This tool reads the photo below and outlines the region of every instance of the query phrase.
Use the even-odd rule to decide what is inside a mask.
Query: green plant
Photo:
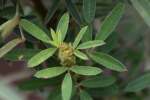
[[[14,17],[10,19],[0,26],[1,35],[2,41],[12,34],[11,33],[16,27],[19,31],[19,37],[21,38],[16,38],[7,43],[0,48],[0,58],[2,58],[13,61],[24,60],[27,62],[27,66],[30,70],[34,70],[34,74],[31,80],[26,81],[18,86],[22,90],[30,90],[39,89],[50,86],[53,88],[49,95],[47,99],[50,100],[78,100],[80,97],[80,100],[94,100],[98,97],[102,97],[104,99],[110,99],[106,96],[111,96],[118,95],[118,97],[113,98],[118,98],[129,92],[135,92],[140,91],[148,86],[149,86],[150,81],[148,80],[149,76],[149,72],[135,80],[131,81],[131,83],[122,83],[118,73],[123,72],[127,72],[127,68],[120,61],[113,57],[109,55],[110,52],[113,48],[114,43],[116,43],[116,36],[115,29],[124,13],[125,8],[125,4],[120,2],[116,4],[107,16],[101,16],[103,20],[101,26],[99,30],[95,32],[92,24],[96,15],[100,15],[96,13],[96,0],[83,0],[83,10],[82,14],[79,14],[73,1],[71,0],[63,0],[67,6],[67,13],[61,13],[65,11],[60,11],[57,16],[56,10],[57,10],[61,0],[53,0],[51,9],[44,18],[40,11],[35,14],[39,18],[28,19],[28,17],[21,13],[21,7],[20,2],[16,3],[16,13]],[[21,43],[25,43],[25,48],[13,49]],[[106,75],[103,73],[106,69],[111,70],[112,74]],[[60,21],[55,22],[51,18],[55,18]],[[80,9],[80,1],[77,3]],[[51,25],[43,25],[48,23]],[[121,83],[117,84],[118,80]],[[54,24],[58,22],[58,25]],[[142,81],[146,79],[148,81]],[[110,7],[106,7],[105,9]],[[33,15],[31,14],[29,17]],[[59,18],[59,14],[61,17]],[[50,22],[50,20],[54,22]]]

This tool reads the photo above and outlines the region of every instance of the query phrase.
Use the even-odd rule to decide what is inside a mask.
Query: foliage
[[[30,13],[25,15],[24,9],[21,2],[19,0],[13,4],[15,4],[16,12],[13,17],[9,19],[0,26],[1,38],[3,45],[0,49],[0,57],[12,61],[16,61],[23,60],[27,62],[27,67],[31,70],[35,70],[34,74],[31,79],[24,82],[18,86],[20,90],[31,90],[39,89],[49,86],[53,87],[53,88],[48,97],[48,100],[78,100],[80,97],[80,100],[96,100],[96,98],[101,98],[106,99],[107,95],[110,97],[116,95],[124,97],[124,94],[128,94],[128,92],[136,92],[141,91],[149,86],[150,83],[149,78],[150,77],[149,72],[140,77],[136,79],[131,78],[131,82],[127,83],[120,78],[119,73],[126,73],[133,74],[127,68],[127,67],[114,57],[120,58],[118,57],[124,56],[124,54],[111,53],[114,47],[117,43],[117,35],[116,28],[125,12],[125,2],[116,2],[111,9],[108,7],[108,6],[112,6],[107,3],[101,2],[96,1],[98,0],[83,0],[83,2],[76,0],[62,0],[65,2],[62,4],[61,0],[52,0],[52,5],[49,10],[43,19],[42,12],[38,12],[36,8],[34,13]],[[98,17],[102,18],[101,23],[102,23],[98,31],[94,28],[93,23],[98,14],[97,11],[98,5],[102,3],[103,9],[110,9],[107,14]],[[138,0],[131,0],[133,5],[147,22],[149,26],[148,19],[148,11],[144,10],[143,14],[140,10],[146,9],[147,5],[145,8],[146,3],[139,3]],[[8,43],[4,44],[3,43],[9,36],[14,36],[13,32],[17,33],[15,39],[9,41]],[[24,48],[14,49],[17,46],[22,43],[25,44]],[[104,73],[108,69],[111,73],[107,75]],[[66,5],[66,9],[61,9],[61,5]],[[81,13],[77,10],[82,10]],[[5,16],[0,16],[5,18],[6,14]],[[30,47],[26,46],[30,44]]]

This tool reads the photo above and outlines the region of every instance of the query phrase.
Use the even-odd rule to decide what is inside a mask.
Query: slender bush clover
[[[58,58],[60,62],[60,66],[55,66],[37,71],[34,76],[38,78],[51,78],[55,77],[64,73],[66,74],[63,80],[61,88],[63,100],[70,100],[72,95],[72,91],[73,85],[77,85],[81,83],[77,83],[78,77],[75,76],[81,75],[86,76],[97,75],[103,72],[101,68],[84,65],[78,65],[77,60],[78,59],[80,59],[86,61],[91,59],[97,63],[102,65],[110,69],[122,72],[122,71],[126,71],[126,69],[123,64],[122,64],[117,60],[110,56],[106,54],[98,52],[93,53],[92,51],[87,54],[84,51],[90,48],[95,48],[99,46],[101,46],[105,44],[106,43],[102,40],[97,39],[84,42],[81,41],[88,28],[88,26],[83,26],[77,35],[73,43],[69,42],[65,42],[65,40],[69,24],[69,14],[65,13],[60,19],[55,32],[51,27],[50,30],[51,36],[49,36],[42,30],[37,26],[31,22],[25,19],[22,19],[20,23],[22,28],[27,32],[36,38],[50,45],[51,45],[51,47],[41,51],[35,55],[30,59],[29,60],[27,65],[29,68],[33,68],[39,65],[45,61],[49,58],[53,56]],[[86,94],[81,92],[81,97],[82,99],[82,95]],[[80,85],[77,89],[81,89]]]
[[[46,48],[42,50],[40,48],[36,51],[26,48],[23,50],[16,50],[13,55],[12,59],[17,58],[18,61],[20,58],[24,58],[27,62],[27,67],[30,68],[35,69],[34,79],[22,85],[23,89],[34,89],[44,87],[44,86],[55,85],[56,88],[50,93],[49,98],[53,100],[71,100],[75,97],[80,98],[80,100],[91,100],[94,98],[93,94],[96,93],[104,94],[108,92],[116,92],[118,88],[115,83],[117,79],[113,76],[107,76],[103,75],[103,68],[118,72],[123,72],[127,71],[126,67],[118,60],[106,53],[100,51],[101,46],[107,45],[106,39],[111,36],[123,14],[125,6],[121,3],[118,3],[106,17],[103,21],[100,29],[93,37],[92,30],[92,24],[95,14],[96,4],[96,0],[83,0],[83,19],[78,15],[74,5],[72,9],[68,9],[69,13],[67,12],[62,15],[58,22],[57,26],[55,30],[53,28],[49,28],[48,33],[43,29],[34,23],[26,19],[26,17],[20,17],[18,13],[18,9],[16,9],[16,15],[5,23],[0,26],[1,36],[3,38],[7,37],[13,31],[15,27],[19,28],[21,35],[21,37],[13,40],[7,43],[2,47],[0,49],[0,58],[5,57],[9,57],[9,52],[19,44],[25,42],[25,38],[22,32],[26,33],[42,43]],[[147,74],[142,76],[128,84],[126,88],[125,87],[125,92],[133,92],[141,90],[149,85],[149,81],[140,81],[149,78],[149,74]],[[69,12],[78,24],[82,24],[78,33],[75,37],[73,37],[74,41],[72,42],[67,41],[67,37],[69,32],[68,30],[70,27],[70,17]],[[65,0],[70,6],[74,4],[70,0]],[[50,63],[53,62],[54,64]]]

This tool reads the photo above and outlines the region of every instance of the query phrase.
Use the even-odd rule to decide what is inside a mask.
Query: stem
[[[26,40],[24,36],[22,28],[20,24],[19,23],[19,28],[22,40],[25,41]]]
[[[19,0],[17,0],[16,8],[16,12],[15,16],[19,16],[20,15],[19,12],[20,11],[19,4]]]

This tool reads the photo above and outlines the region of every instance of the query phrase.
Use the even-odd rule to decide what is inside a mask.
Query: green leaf
[[[95,16],[96,6],[96,0],[83,0],[83,16],[85,20],[87,23],[91,23],[93,20]]]
[[[147,73],[143,75],[132,81],[128,83],[127,87],[125,89],[126,92],[136,92],[140,91],[145,88],[150,86],[150,73]]]
[[[59,41],[57,39],[57,35],[53,29],[51,27],[50,31],[51,29],[51,34],[53,41]]]
[[[55,77],[61,74],[62,74],[67,71],[68,68],[66,67],[51,67],[53,68],[48,68],[41,70],[35,73],[37,74],[33,75],[38,78],[50,78]]]
[[[89,23],[88,28],[83,37],[82,38],[82,42],[84,42],[92,40],[93,27],[91,23],[90,25]]]
[[[10,41],[2,47],[0,49],[0,58],[1,58],[6,54],[9,52],[15,47],[19,44],[23,42],[25,40],[19,39],[21,38],[17,38],[15,39],[14,39]]]
[[[70,100],[71,99],[72,89],[72,79],[70,73],[67,73],[65,76],[64,80],[63,80],[61,89],[62,93],[62,96],[63,100]]]
[[[107,87],[113,84],[116,80],[116,78],[112,76],[108,76],[100,75],[102,76],[97,75],[99,76],[94,76],[85,80],[84,80],[81,82],[82,86],[90,88],[96,88],[103,87]]]
[[[62,35],[60,31],[59,31],[55,34],[57,34],[58,45],[62,43],[62,39],[61,41],[62,38]]]
[[[51,28],[50,31],[51,29],[51,34],[53,42],[52,40],[51,43],[52,44],[54,44],[57,48],[59,44],[58,41],[58,37],[54,30]]]
[[[67,33],[69,22],[69,14],[67,13],[65,13],[61,18],[57,26],[56,33],[59,33],[60,31],[61,37],[61,43],[65,38]]]
[[[50,91],[50,94],[49,94],[47,99],[45,100],[62,100],[61,94],[61,90],[59,88],[55,88],[57,89],[52,89],[54,90]]]
[[[105,42],[106,44],[100,48],[98,48],[99,50],[105,53],[109,53],[110,52],[115,48],[117,47],[118,43],[118,34],[115,32],[113,32],[106,40]]]
[[[113,84],[113,85],[107,87],[99,88],[88,88],[87,90],[89,94],[97,98],[102,97],[115,96],[118,94],[119,94],[120,91],[118,85],[117,84]]]
[[[16,8],[14,7],[9,6],[7,7],[2,8],[4,9],[0,9],[0,16],[3,18],[7,19],[11,19],[14,15],[16,11]]]
[[[29,66],[27,67],[33,68],[31,67],[35,67],[40,64],[46,60],[54,54],[56,50],[56,48],[49,48],[44,50],[43,50],[39,52],[39,53],[34,56],[29,60],[27,65]]]
[[[48,23],[51,19],[55,13],[59,6],[61,0],[51,0],[52,3],[50,9],[49,7],[48,12],[45,19],[45,23]]]
[[[1,25],[0,26],[0,31],[2,39],[4,39],[8,37],[19,23],[19,17],[20,16],[16,15],[15,16],[7,21]]]
[[[83,75],[96,75],[101,73],[102,71],[100,68],[88,66],[74,66],[70,68],[70,70],[78,74]]]
[[[104,40],[103,41],[113,32],[120,20],[123,14],[125,6],[123,5],[125,4],[120,3],[115,6],[115,7],[109,14],[105,19],[103,22],[99,32],[97,33],[96,38],[96,39],[100,40]]]
[[[28,79],[23,81],[16,85],[19,87],[20,91],[21,90],[25,91],[41,89],[45,87],[51,85],[55,85],[53,86],[60,84],[60,83],[62,80],[62,76],[58,76],[60,77],[57,77],[49,79],[42,79],[34,78]]]
[[[82,52],[78,50],[75,50],[74,53],[77,57],[84,60],[88,60],[88,56]]]
[[[121,62],[109,55],[101,52],[93,52],[95,53],[90,53],[89,55],[92,60],[99,64],[100,64],[109,69],[121,72],[126,71],[127,71],[127,70],[123,64]]]
[[[29,34],[42,41],[48,43],[50,43],[51,40],[50,39],[44,31],[42,30],[37,26],[29,21],[25,19],[22,19],[20,23],[23,29],[29,33]]]
[[[80,100],[94,100],[92,98],[86,91],[82,90],[80,92]]]
[[[68,10],[72,16],[73,18],[74,16],[74,18],[79,25],[81,25],[82,21],[80,16],[76,8],[74,2],[73,4],[72,0],[65,0],[65,2],[67,6]]]
[[[143,18],[144,20],[149,26],[150,28],[150,9],[149,11],[150,7],[150,1],[148,0],[131,0],[132,3],[135,8],[138,12]]]
[[[38,49],[33,49],[23,48],[17,49],[19,48],[16,49],[11,51],[6,54],[3,58],[7,60],[15,61],[20,60],[27,60],[32,59],[30,58],[39,52],[41,51]]]
[[[91,41],[88,41],[81,44],[76,48],[79,49],[84,49],[93,48],[99,46],[101,46],[105,44],[105,42],[100,40],[95,40]]]
[[[86,26],[82,28],[76,37],[74,43],[73,44],[73,48],[76,48],[80,42],[88,27],[89,26]]]

